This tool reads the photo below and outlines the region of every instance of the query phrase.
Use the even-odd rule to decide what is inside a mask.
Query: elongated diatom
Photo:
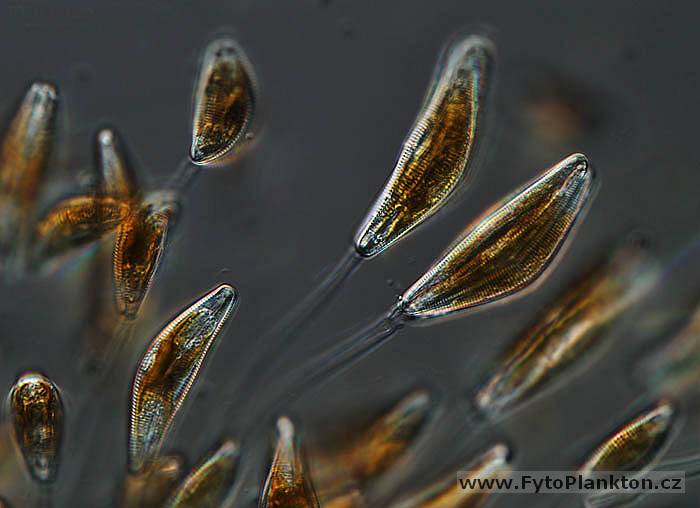
[[[587,273],[568,290],[554,301],[542,316],[521,338],[516,341],[500,362],[499,368],[484,384],[475,397],[476,406],[489,417],[495,417],[521,403],[542,389],[585,356],[600,340],[611,324],[632,304],[637,301],[652,287],[658,269],[651,259],[645,246],[635,238],[615,250],[612,256],[591,272]]]
[[[54,483],[59,469],[64,420],[64,411],[60,392],[52,382],[41,374],[27,373],[20,377],[11,389],[9,397],[9,406],[15,439],[31,477],[42,485]]]
[[[221,38],[210,43],[204,53],[194,95],[193,129],[190,156],[192,162],[199,165],[215,164],[225,162],[245,139],[249,133],[256,107],[255,79],[249,62],[243,51],[235,41],[229,38]]]
[[[400,311],[407,319],[420,319],[441,317],[491,302],[513,294],[529,286],[539,278],[553,261],[591,199],[594,187],[594,174],[585,155],[575,154],[558,163],[532,182],[500,203],[471,225],[457,242],[416,282],[401,296]]]
[[[201,464],[195,468],[183,481],[165,505],[164,508],[220,508],[222,504],[233,485],[235,471],[239,453],[238,447],[233,441],[227,440]]]
[[[391,508],[475,508],[482,507],[489,500],[491,493],[487,491],[472,491],[462,487],[462,483],[466,484],[468,480],[486,481],[506,478],[511,474],[510,453],[508,447],[502,444],[497,444],[470,463],[459,473],[437,482],[416,493],[411,494],[391,505]]]
[[[162,508],[164,503],[173,493],[183,473],[183,458],[174,454],[157,458],[150,468],[139,473],[127,475],[124,484],[123,494],[120,506],[124,508]]]
[[[138,314],[159,265],[166,243],[168,229],[174,217],[178,204],[172,200],[164,202],[146,202],[131,209],[131,213],[122,221],[117,230],[113,254],[113,275],[116,304],[119,314],[129,319],[134,319]]]
[[[96,163],[101,183],[101,194],[125,201],[133,200],[138,196],[139,188],[137,177],[123,146],[123,142],[114,130],[106,128],[99,131],[96,136],[95,148],[96,154]]]
[[[456,40],[446,48],[435,69],[434,76],[416,120],[404,142],[393,172],[359,229],[355,239],[355,249],[362,257],[372,257],[385,250],[433,215],[447,202],[468,173],[478,140],[488,91],[492,82],[493,50],[491,42],[477,35]]]
[[[53,141],[58,94],[56,88],[50,84],[36,81],[29,88],[5,133],[0,152],[0,253],[6,255],[16,247],[18,242],[24,241],[20,234],[24,231],[35,206],[35,202],[48,161]]]
[[[653,406],[622,426],[604,441],[591,455],[580,468],[581,473],[589,476],[599,472],[645,472],[653,467],[667,447],[677,418],[676,410],[668,400],[661,400]]]
[[[320,508],[312,482],[308,475],[302,450],[296,441],[294,425],[287,417],[280,417],[277,422],[278,439],[274,455],[263,489],[259,504],[259,508]]]
[[[138,473],[153,460],[157,453],[217,337],[238,302],[237,292],[230,285],[222,284],[189,307],[172,320],[150,343],[138,365],[132,388],[129,427],[129,470],[133,473]]]
[[[115,229],[129,215],[130,207],[128,203],[119,199],[107,196],[87,195],[80,195],[68,198],[54,205],[38,222],[35,229],[34,248],[34,255],[37,260],[41,260],[61,254],[71,249],[79,247],[96,240]]]

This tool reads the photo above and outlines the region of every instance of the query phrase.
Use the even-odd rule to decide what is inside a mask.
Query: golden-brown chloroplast
[[[480,36],[469,36],[453,41],[442,54],[420,111],[403,145],[393,172],[358,231],[355,240],[355,249],[362,257],[372,257],[385,250],[437,212],[452,196],[469,171],[479,137],[489,90],[492,84],[493,50],[491,42]]]
[[[204,53],[194,95],[193,129],[190,156],[192,162],[199,165],[223,163],[233,155],[249,133],[256,108],[256,87],[252,69],[242,49],[233,39],[224,37],[210,43]]]
[[[129,427],[129,470],[133,473],[138,473],[151,462],[156,455],[217,337],[238,302],[238,297],[234,288],[227,284],[222,284],[187,308],[168,324],[150,343],[138,365],[132,388]]]
[[[226,440],[185,478],[167,502],[164,508],[220,508],[232,486],[239,452],[237,444],[230,440]]]
[[[50,484],[54,482],[58,473],[64,422],[64,411],[60,392],[50,380],[41,374],[31,372],[20,377],[12,388],[9,397],[9,408],[16,442],[31,476],[37,483]]]
[[[558,163],[539,177],[498,204],[470,226],[456,243],[417,281],[401,296],[400,311],[407,319],[424,319],[445,316],[507,297],[533,284],[551,264],[590,201],[594,191],[594,174],[585,155],[575,154]]]
[[[318,500],[311,480],[308,474],[303,453],[297,442],[294,426],[287,417],[280,417],[277,422],[277,429],[278,435],[276,447],[263,489],[258,508],[320,508]]]

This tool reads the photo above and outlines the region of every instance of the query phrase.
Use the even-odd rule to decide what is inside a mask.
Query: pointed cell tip
[[[113,129],[109,128],[104,128],[99,130],[97,134],[97,140],[100,145],[105,146],[110,146],[115,143],[116,135]]]
[[[498,443],[491,448],[491,452],[496,460],[504,464],[508,464],[512,463],[513,459],[513,452],[511,448],[507,444],[503,443]]]
[[[235,287],[227,283],[222,283],[213,290],[212,295],[216,295],[216,296],[221,298],[227,302],[237,302],[239,298],[239,295]]]
[[[281,439],[286,441],[293,439],[295,431],[293,423],[289,417],[285,416],[282,416],[277,419],[276,425],[278,434]]]
[[[48,82],[42,81],[36,81],[31,84],[29,90],[29,94],[48,101],[56,101],[58,97],[58,91],[57,87],[53,84]]]

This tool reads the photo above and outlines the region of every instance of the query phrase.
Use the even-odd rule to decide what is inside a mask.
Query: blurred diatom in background
[[[122,493],[121,508],[161,508],[166,499],[170,496],[175,489],[183,473],[184,463],[183,458],[177,455],[164,455],[157,458],[150,468],[136,474],[127,474],[123,486]]]

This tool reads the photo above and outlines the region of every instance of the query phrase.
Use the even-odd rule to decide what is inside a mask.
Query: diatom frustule
[[[156,455],[203,364],[219,333],[238,302],[237,292],[229,285],[223,284],[207,294],[181,313],[164,328],[148,346],[137,368],[132,388],[129,427],[129,470],[134,473],[140,472]]]
[[[355,249],[362,257],[372,257],[386,249],[437,212],[454,193],[469,171],[479,137],[489,90],[491,86],[494,51],[492,43],[483,37],[469,36],[454,41],[446,48],[437,65],[421,109],[403,145],[393,172],[358,231],[355,240]]]

